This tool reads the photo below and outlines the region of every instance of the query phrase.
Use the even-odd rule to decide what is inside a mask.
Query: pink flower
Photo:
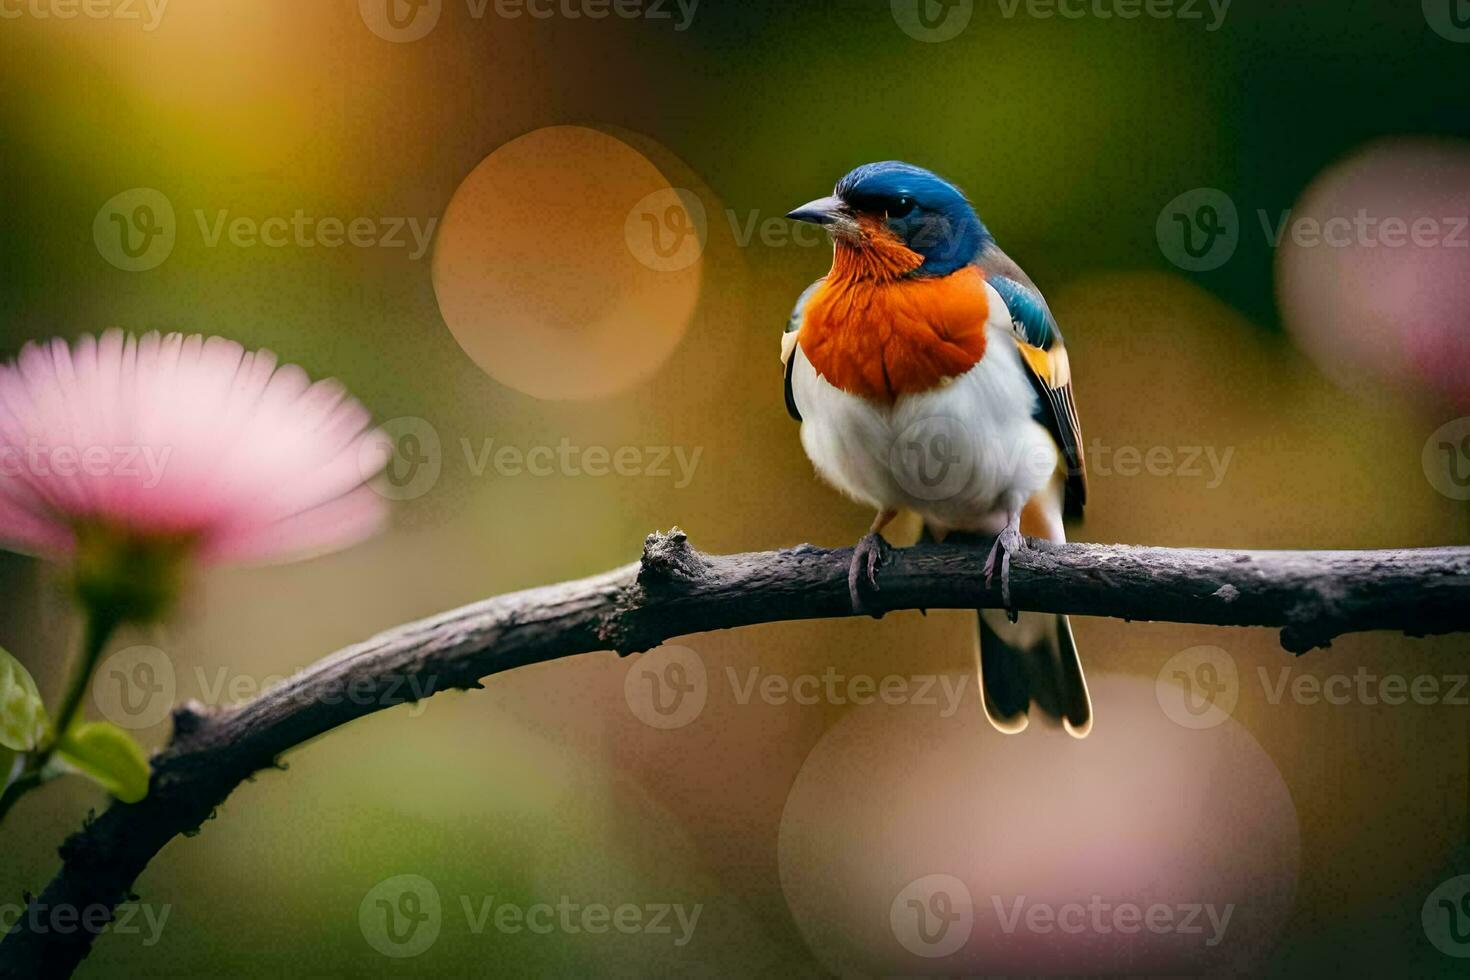
[[[367,483],[386,463],[386,451],[365,410],[337,381],[311,382],[301,367],[279,364],[269,351],[246,352],[239,343],[217,337],[147,334],[139,338],[114,329],[97,338],[26,344],[14,363],[0,364],[0,541],[17,550],[76,561],[83,578],[88,567],[126,576],[175,564],[171,555],[207,561],[267,561],[333,550],[355,543],[381,528],[386,502]]]

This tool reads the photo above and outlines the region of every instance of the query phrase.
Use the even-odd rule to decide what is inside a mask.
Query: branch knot
[[[678,581],[693,582],[703,579],[709,565],[702,555],[689,545],[687,534],[676,525],[666,533],[655,531],[646,537],[637,577],[638,583],[646,588],[655,588],[660,585]]]
[[[173,730],[172,739],[175,743],[196,733],[209,719],[209,710],[197,700],[190,699],[175,706],[172,712]]]

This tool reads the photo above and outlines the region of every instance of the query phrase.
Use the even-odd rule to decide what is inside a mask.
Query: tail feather
[[[1092,720],[1091,703],[1068,617],[1059,615],[1022,613],[1013,624],[1002,610],[979,610],[977,653],[982,700],[988,720],[999,730],[1008,734],[1023,731],[1028,723],[1028,713],[1032,704],[1047,717],[1059,721],[1070,734],[1081,739],[1091,731]]]
[[[1029,723],[1029,712],[1033,705],[1047,718],[1059,722],[1073,737],[1085,738],[1092,729],[1092,706],[1069,619],[1063,615],[1020,612],[1013,623],[1003,610],[978,610],[976,660],[984,710],[990,723],[1004,734],[1024,732]],[[1049,526],[1038,529],[1036,535],[1051,540],[1066,540],[1061,528],[1060,484],[1056,485],[1050,507],[1056,518]],[[988,546],[989,542],[966,533],[938,533],[926,523],[920,540],[970,542]],[[1034,533],[1026,528],[1026,516],[1023,512],[1022,533]]]

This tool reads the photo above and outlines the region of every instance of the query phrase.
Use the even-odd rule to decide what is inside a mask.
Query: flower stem
[[[42,753],[45,757],[42,762],[48,761],[58,742],[70,729],[86,692],[97,664],[119,622],[111,612],[93,609],[87,612],[82,657],[74,670],[60,707],[55,716],[54,737]]]
[[[39,773],[27,768],[0,795],[0,823],[2,823],[9,811],[24,794],[39,786],[42,781]]]
[[[0,823],[23,795],[43,784],[49,777],[45,771],[62,739],[74,723],[98,661],[120,621],[117,616],[106,610],[89,609],[87,613],[81,658],[74,668],[59,708],[55,714],[51,737],[44,746],[31,755],[23,769],[0,796]]]

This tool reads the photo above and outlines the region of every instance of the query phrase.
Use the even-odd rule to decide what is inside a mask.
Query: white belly
[[[1048,484],[1058,465],[1058,452],[1051,434],[1032,417],[1038,401],[1009,330],[988,326],[986,353],[970,371],[933,390],[901,397],[890,407],[841,391],[819,376],[797,346],[793,371],[793,395],[802,418],[801,440],[819,474],[842,492],[876,510],[908,508],[924,516],[930,524],[943,529],[994,532],[1035,493]]]

